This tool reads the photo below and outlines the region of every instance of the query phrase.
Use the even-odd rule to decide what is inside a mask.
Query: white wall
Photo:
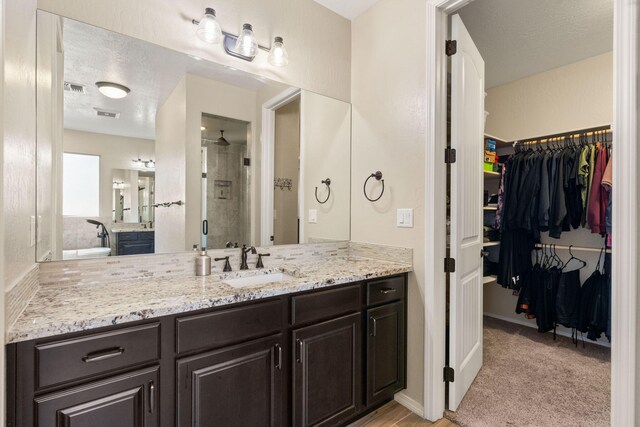
[[[311,0],[237,0],[212,4],[198,0],[174,1],[136,0],[112,0],[107,2],[96,0],[38,0],[38,8],[173,49],[289,84],[348,101],[350,97],[350,22]],[[195,37],[195,29],[190,20],[202,18],[206,6],[215,8],[223,30],[236,34],[245,22],[252,23],[259,43],[269,47],[274,36],[282,36],[290,58],[289,66],[275,69],[266,62],[267,55],[263,51],[252,64],[223,54],[223,47],[207,45]]]
[[[486,124],[486,133],[508,141],[603,125],[612,124],[613,118],[613,53],[606,53],[503,85],[488,89],[485,108],[489,113]]]
[[[65,152],[96,155],[100,156],[100,217],[112,218],[113,176],[113,169],[119,169],[129,170],[134,168],[132,160],[140,158],[144,160],[155,159],[155,142],[151,140],[110,135],[65,129],[63,147]]]
[[[178,84],[166,101],[158,110],[156,117],[156,168],[155,199],[156,203],[163,203],[181,200],[186,201],[186,137],[185,133],[186,121],[186,76]],[[185,208],[180,206],[155,209],[155,249],[157,253],[180,252],[185,250]]]
[[[0,425],[4,425],[6,418],[6,410],[5,406],[6,398],[5,392],[6,386],[6,372],[5,353],[4,349],[5,343],[5,318],[7,311],[5,308],[5,286],[0,287],[0,309],[3,311],[0,314],[0,343],[3,349],[0,353]],[[6,36],[4,31],[5,25],[5,0],[0,0],[0,24],[1,22],[0,31],[0,61],[4,64],[4,48]],[[4,101],[0,106],[0,175],[3,176],[4,162]],[[5,259],[4,256],[4,244],[0,244],[0,277],[5,277],[4,272]],[[0,242],[4,242],[5,233],[4,224],[4,215],[0,215]],[[0,211],[4,212],[4,180],[0,185]],[[4,82],[4,67],[0,67],[0,82]],[[4,83],[0,87],[0,97],[4,98]]]
[[[351,232],[352,240],[414,248],[414,272],[409,275],[407,351],[408,370],[407,389],[404,394],[415,402],[415,406],[423,407],[424,352],[424,306],[423,302],[425,269],[424,204],[425,197],[424,174],[425,161],[426,77],[425,40],[426,2],[419,0],[381,0],[352,23],[352,183]],[[386,188],[384,196],[373,204],[364,198],[362,186],[365,178],[377,169],[383,172]],[[414,228],[402,229],[396,227],[396,208],[414,208]]]
[[[348,240],[350,236],[350,193],[351,106],[347,103],[303,90],[301,97],[301,138],[303,142],[304,174],[304,206],[301,224],[303,229],[304,242],[311,242],[315,239]],[[325,199],[326,186],[320,181],[331,178],[331,194],[329,200],[324,204],[317,203],[315,196],[315,188],[318,187],[318,196],[321,201]],[[309,209],[317,209],[317,223],[311,224],[308,220]]]
[[[613,119],[613,57],[610,52],[487,90],[486,109],[488,113],[486,132],[506,141],[610,124]],[[493,283],[484,286],[484,311],[488,314],[529,324],[535,326],[535,320],[529,320],[515,313],[516,297],[512,295],[512,291]],[[603,238],[585,229],[580,228],[563,234],[561,239],[551,239],[543,232],[542,243],[595,247],[603,247]],[[598,253],[577,252],[574,254],[589,264],[580,271],[581,280],[585,281],[594,270],[598,259]],[[569,259],[569,252],[558,250],[559,254],[564,261]],[[494,248],[492,258],[497,260],[498,249]],[[560,326],[559,330],[571,333]]]

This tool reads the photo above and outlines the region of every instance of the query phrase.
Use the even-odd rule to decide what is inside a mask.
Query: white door
[[[484,61],[458,15],[452,15],[452,40],[457,40],[457,51],[451,58],[451,146],[456,150],[457,160],[451,166],[451,229],[450,252],[456,262],[455,272],[450,275],[449,366],[454,369],[454,382],[449,384],[449,410],[456,410],[482,365],[483,275],[481,254],[483,238],[483,213],[482,208],[483,176],[484,90]]]

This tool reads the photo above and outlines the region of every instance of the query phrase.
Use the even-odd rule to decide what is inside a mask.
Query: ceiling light
[[[152,160],[148,160],[150,161],[145,162],[145,167],[149,168],[150,169],[155,168],[155,162]]]
[[[241,34],[238,37],[236,41],[235,47],[235,51],[240,54],[247,57],[255,57],[257,53],[258,45],[255,37],[253,33],[251,24],[244,23]]]
[[[207,128],[205,126],[201,126],[201,131],[205,131]]]
[[[288,54],[283,44],[283,37],[275,37],[274,42],[269,54],[268,58],[268,62],[273,66],[282,67],[288,65]]]
[[[110,98],[116,99],[120,99],[126,97],[131,90],[127,87],[116,83],[100,81],[95,83],[98,89],[102,94]]]
[[[198,23],[198,27],[196,31],[196,34],[199,39],[207,43],[214,44],[220,43],[222,39],[222,33],[221,28],[216,19],[216,14],[214,8],[206,8],[204,16]]]

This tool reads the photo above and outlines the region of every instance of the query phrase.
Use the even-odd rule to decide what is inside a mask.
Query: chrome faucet
[[[243,247],[241,249],[241,263],[240,270],[248,270],[249,268],[247,262],[247,255],[250,251],[253,254],[257,254],[257,249],[253,246],[252,246],[248,248],[243,243]]]

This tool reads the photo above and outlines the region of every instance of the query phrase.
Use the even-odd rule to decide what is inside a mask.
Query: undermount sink
[[[280,272],[276,273],[264,274],[223,280],[222,283],[226,284],[236,289],[261,285],[289,280],[296,277]]]

